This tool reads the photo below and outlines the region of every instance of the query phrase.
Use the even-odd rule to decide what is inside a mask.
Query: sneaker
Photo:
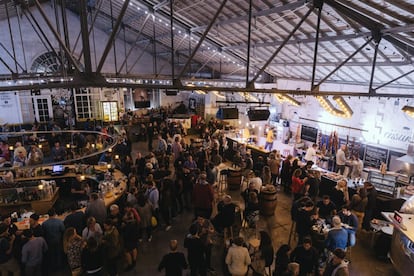
[[[150,242],[152,241],[152,236],[150,236],[150,238],[149,236],[147,241]]]
[[[168,225],[165,229],[165,231],[169,231],[170,230],[172,226],[170,225]]]

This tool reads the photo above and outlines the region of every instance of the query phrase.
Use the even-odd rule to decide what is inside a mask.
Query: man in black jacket
[[[171,252],[163,256],[163,257],[158,267],[158,271],[162,272],[161,271],[165,268],[165,276],[182,276],[182,273],[183,269],[187,269],[188,265],[186,261],[185,257],[183,253],[177,251],[178,244],[177,240],[171,240],[170,242],[170,246]]]

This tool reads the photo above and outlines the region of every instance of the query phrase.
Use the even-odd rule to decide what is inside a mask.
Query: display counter
[[[4,189],[0,190],[0,214],[3,215],[16,211],[21,208],[27,208],[35,211],[39,213],[46,213],[55,203],[59,197],[59,187],[53,188],[53,189],[48,195],[42,196],[38,195],[46,192],[42,189],[41,191],[38,186],[35,187],[27,187],[11,189]],[[13,198],[9,202],[8,198]]]
[[[225,158],[231,160],[239,146],[242,144],[246,144],[246,149],[250,150],[252,158],[254,161],[258,159],[259,155],[265,158],[269,155],[270,151],[265,150],[263,147],[260,147],[252,144],[246,143],[245,143],[245,139],[239,138],[235,138],[227,137],[228,150],[227,151]]]
[[[404,214],[398,213],[396,218],[394,213],[388,212],[383,212],[382,214],[388,221],[392,222],[394,226],[394,230],[392,235],[391,246],[389,256],[394,267],[399,273],[401,275],[412,275],[414,268],[414,214]]]
[[[120,170],[113,170],[109,179],[98,180],[96,172],[102,174],[108,171],[108,166],[94,166],[93,174],[89,171],[82,169],[82,166],[74,165],[65,165],[65,172],[60,175],[40,175],[32,177],[20,177],[15,179],[14,188],[0,189],[0,213],[2,215],[17,211],[22,208],[26,209],[33,210],[37,213],[42,214],[46,213],[55,203],[59,197],[60,188],[55,183],[62,179],[70,179],[76,177],[76,170],[83,170],[85,179],[89,179],[99,184],[101,190],[105,190],[101,195],[107,206],[117,201],[126,190],[126,177]],[[43,167],[42,170],[51,170],[51,167]],[[70,190],[70,187],[62,187],[66,190]],[[71,185],[66,180],[65,186]]]

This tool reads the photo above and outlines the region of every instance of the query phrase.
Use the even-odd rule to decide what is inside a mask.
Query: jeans
[[[273,142],[266,142],[265,145],[264,149],[266,150],[267,149],[270,151],[272,151],[273,146]]]

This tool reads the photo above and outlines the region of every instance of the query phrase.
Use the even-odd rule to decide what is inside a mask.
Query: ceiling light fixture
[[[258,99],[250,93],[248,92],[239,92],[239,96],[240,95],[247,101],[254,101],[259,102],[259,99]]]
[[[225,99],[226,98],[225,95],[220,94],[218,91],[212,91],[214,95],[218,97],[218,98]]]
[[[401,110],[411,117],[414,118],[414,107],[412,106],[405,105]]]
[[[322,107],[332,115],[339,117],[349,118],[352,116],[353,112],[351,108],[349,106],[345,101],[342,96],[334,96],[333,99],[337,104],[340,108],[335,107],[328,98],[322,97],[323,96],[318,96],[316,97]]]
[[[279,94],[275,94],[276,99],[281,103],[286,102],[292,105],[296,106],[300,106],[301,104],[301,103],[292,97],[286,94],[284,95]]]

